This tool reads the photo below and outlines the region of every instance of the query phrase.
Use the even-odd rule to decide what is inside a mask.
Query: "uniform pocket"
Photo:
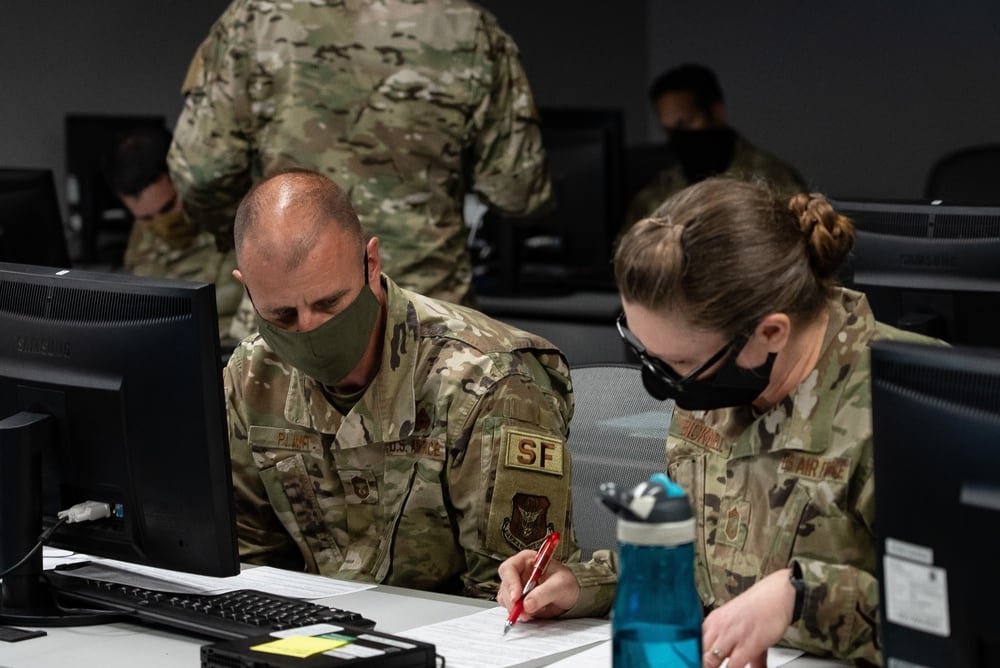
[[[458,530],[447,510],[441,478],[444,461],[418,457],[413,463],[412,480],[408,493],[403,501],[394,532],[392,563],[392,571],[387,582],[423,589],[437,589],[465,569],[465,559],[457,538]]]
[[[715,600],[705,556],[708,548],[706,537],[706,511],[704,502],[705,478],[705,455],[694,455],[677,458],[668,465],[667,470],[669,477],[683,488],[687,494],[695,516],[695,574],[696,584],[704,606],[711,606]]]
[[[343,559],[337,544],[338,534],[346,538],[345,525],[344,490],[340,478],[334,473],[325,457],[321,439],[316,433],[256,426],[250,426],[248,441],[254,461],[258,468],[270,502],[281,522],[316,570],[322,572],[338,567]]]

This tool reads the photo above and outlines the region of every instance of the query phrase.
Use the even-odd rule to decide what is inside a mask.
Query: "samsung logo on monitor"
[[[66,340],[39,338],[33,337],[20,336],[16,338],[16,352],[24,354],[52,357],[70,358],[70,342]]]
[[[957,268],[959,264],[957,256],[951,255],[915,254],[904,253],[900,255],[900,264],[905,267],[934,268]]]

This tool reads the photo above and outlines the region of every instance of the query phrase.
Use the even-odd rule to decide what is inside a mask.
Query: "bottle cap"
[[[600,487],[600,501],[618,516],[618,539],[623,542],[646,545],[675,545],[692,541],[694,537],[694,522],[691,507],[683,489],[664,474],[658,473],[630,490],[620,490],[614,482],[603,483]]]

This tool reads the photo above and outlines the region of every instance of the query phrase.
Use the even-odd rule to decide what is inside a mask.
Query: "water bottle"
[[[613,668],[699,668],[702,664],[701,634],[702,608],[694,580],[694,522],[690,505],[683,489],[661,472],[630,490],[620,492],[612,482],[601,485],[601,502],[618,515],[617,534],[619,549],[619,579],[612,614]]]

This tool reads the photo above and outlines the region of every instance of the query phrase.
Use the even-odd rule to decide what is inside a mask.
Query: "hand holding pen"
[[[535,557],[529,577],[523,588],[521,596],[511,609],[504,627],[503,633],[505,636],[523,611],[523,605],[524,597],[537,585],[547,566],[560,540],[559,532],[553,532],[547,536]]]

